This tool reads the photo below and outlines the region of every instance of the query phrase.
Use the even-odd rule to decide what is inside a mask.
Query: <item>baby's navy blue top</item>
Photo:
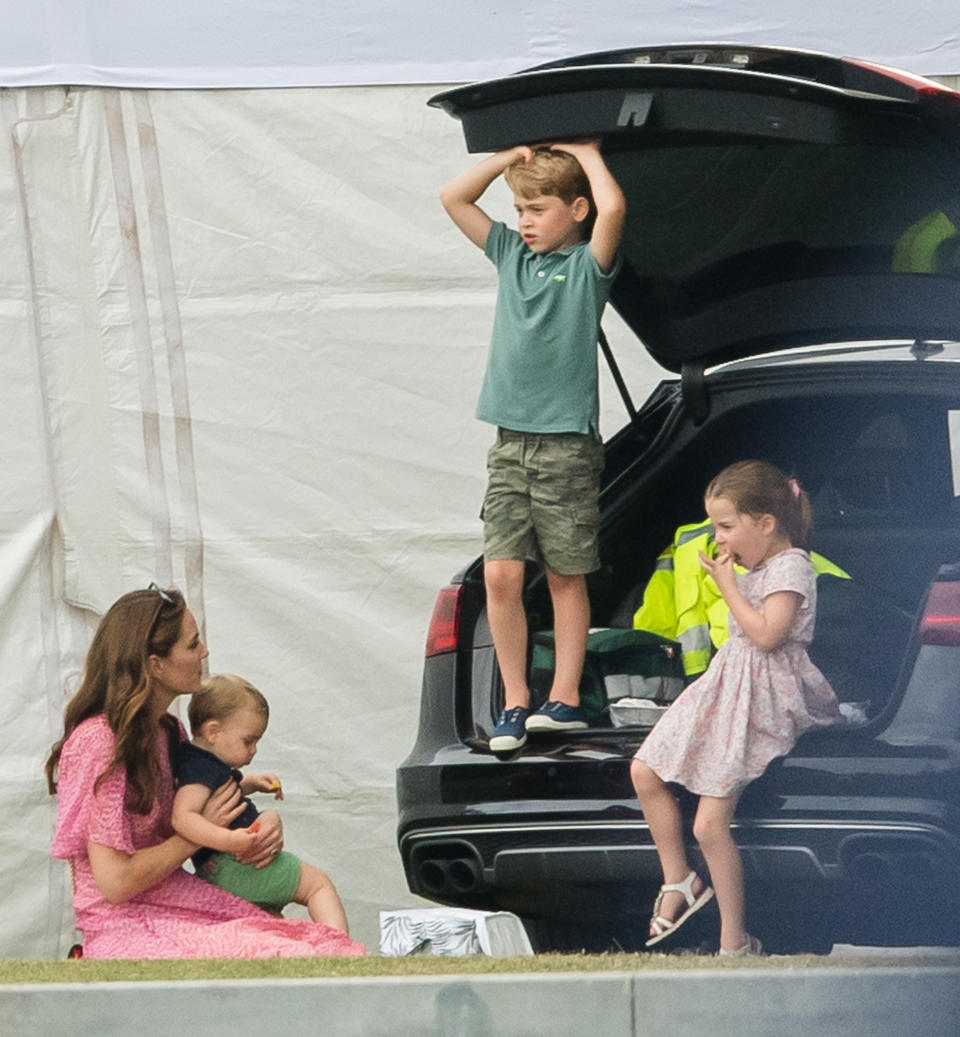
[[[232,778],[239,786],[243,774],[222,761],[212,753],[187,741],[181,741],[174,751],[173,762],[174,775],[178,786],[193,784],[201,784],[214,791]],[[259,811],[248,797],[243,797],[244,811],[228,825],[230,829],[248,828],[258,816]],[[191,859],[196,870],[217,852],[208,848],[201,848]]]

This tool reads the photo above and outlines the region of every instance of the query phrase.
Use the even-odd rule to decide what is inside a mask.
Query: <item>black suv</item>
[[[624,399],[627,425],[608,442],[602,495],[601,570],[588,579],[595,627],[628,627],[659,554],[681,525],[703,519],[702,492],[711,476],[733,460],[762,456],[799,477],[815,504],[815,550],[850,574],[841,606],[820,612],[812,655],[850,706],[851,723],[805,736],[746,790],[734,824],[747,875],[748,923],[771,950],[826,950],[834,941],[904,944],[960,943],[960,345],[960,94],[906,73],[813,53],[715,44],[599,53],[444,92],[430,102],[461,120],[469,151],[489,151],[535,140],[601,135],[608,164],[627,194],[628,218],[612,303],[669,377],[637,408],[602,341]],[[485,614],[481,559],[474,560],[440,592],[428,635],[418,741],[398,771],[399,846],[410,890],[440,903],[517,912],[539,948],[641,947],[660,873],[653,843],[629,781],[629,762],[649,728],[613,725],[607,710],[586,731],[535,737],[507,758],[489,752],[488,741],[503,692]],[[553,625],[545,580],[531,568],[525,591],[531,638]],[[709,940],[709,917],[686,938]]]

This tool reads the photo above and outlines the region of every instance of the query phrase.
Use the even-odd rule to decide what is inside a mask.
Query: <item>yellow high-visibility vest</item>
[[[952,273],[960,266],[960,239],[957,226],[943,211],[934,210],[912,224],[895,244],[891,267],[894,272],[938,273]]]
[[[688,678],[705,672],[714,651],[728,638],[728,608],[714,580],[700,565],[698,552],[702,551],[711,557],[717,556],[712,523],[705,521],[678,527],[671,543],[657,558],[654,571],[647,583],[641,605],[634,614],[632,626],[680,642],[684,672]],[[816,575],[828,574],[849,580],[848,574],[817,552],[809,552]]]

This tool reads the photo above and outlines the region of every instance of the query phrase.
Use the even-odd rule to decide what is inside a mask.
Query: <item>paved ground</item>
[[[6,1037],[88,1037],[168,1037],[172,1033],[196,1033],[207,1037],[331,1035],[337,1037],[475,1037],[542,1035],[551,1037],[767,1037],[956,1037],[960,1032],[960,953],[918,948],[916,953],[935,957],[935,964],[790,969],[749,968],[668,972],[660,971],[501,976],[219,982],[131,983],[12,986],[0,988],[0,1032]],[[836,957],[863,955],[864,948],[837,948]]]

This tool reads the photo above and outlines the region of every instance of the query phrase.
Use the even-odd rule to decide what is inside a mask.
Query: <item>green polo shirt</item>
[[[599,420],[597,346],[600,319],[619,265],[619,257],[609,275],[600,270],[586,240],[567,249],[538,255],[527,247],[520,235],[502,223],[491,225],[484,251],[497,268],[499,283],[493,330],[486,370],[476,412],[478,419],[516,431],[542,433],[596,432]]]

